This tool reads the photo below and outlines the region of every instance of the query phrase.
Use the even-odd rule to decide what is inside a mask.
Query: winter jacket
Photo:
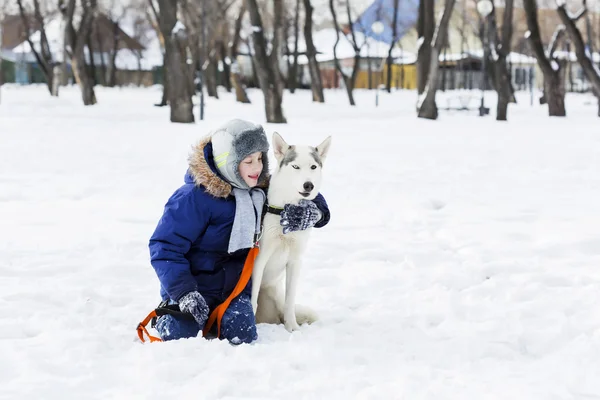
[[[213,161],[210,138],[206,138],[195,147],[190,158],[190,166],[185,176],[185,184],[175,191],[165,206],[163,214],[149,242],[151,262],[161,284],[160,294],[163,300],[170,299],[177,301],[186,293],[197,290],[204,296],[211,309],[225,300],[232,291],[239,279],[249,249],[241,249],[230,255],[227,251],[235,213],[236,204],[231,185],[221,178]],[[330,214],[325,200],[320,193],[314,201],[324,216],[314,227],[323,227],[329,222]],[[258,186],[266,189],[267,182],[259,182]],[[251,282],[245,289],[246,294],[250,294]]]

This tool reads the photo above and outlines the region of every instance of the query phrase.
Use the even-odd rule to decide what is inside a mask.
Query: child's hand
[[[181,297],[179,301],[179,307],[182,312],[186,312],[192,314],[192,315],[200,327],[200,331],[203,330],[209,315],[209,308],[204,298],[200,293],[196,291],[192,291]]]
[[[313,201],[301,199],[298,205],[288,204],[284,205],[284,210],[281,214],[280,226],[283,226],[283,233],[286,234],[290,232],[308,229],[312,227],[322,218],[322,214]]]

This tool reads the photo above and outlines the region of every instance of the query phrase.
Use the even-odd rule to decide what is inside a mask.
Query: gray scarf
[[[266,196],[263,190],[255,188],[249,190],[233,187],[233,193],[236,202],[236,206],[233,226],[228,247],[228,252],[232,253],[238,250],[248,248],[252,248],[254,244],[255,236],[259,234],[261,230],[261,219],[263,207],[266,200]]]

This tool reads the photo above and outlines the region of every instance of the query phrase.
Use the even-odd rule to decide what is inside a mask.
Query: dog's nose
[[[309,182],[305,182],[303,186],[304,190],[307,192],[313,191],[314,187],[313,183]]]

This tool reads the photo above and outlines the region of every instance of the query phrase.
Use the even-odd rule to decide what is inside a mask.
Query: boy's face
[[[241,176],[249,187],[254,187],[258,184],[258,179],[263,169],[262,154],[261,152],[255,152],[245,158],[239,165],[239,171]]]

